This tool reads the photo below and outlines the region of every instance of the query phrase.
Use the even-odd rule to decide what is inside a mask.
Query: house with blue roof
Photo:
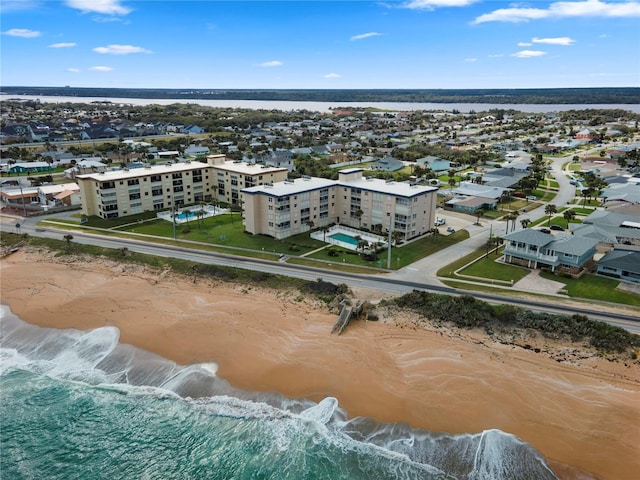
[[[565,234],[552,235],[533,229],[525,229],[506,234],[505,238],[504,260],[508,263],[534,268],[549,268],[553,273],[558,269],[572,273],[579,273],[592,263],[599,241],[596,239]]]
[[[452,168],[452,162],[435,156],[428,156],[421,158],[417,159],[416,162],[420,165],[431,170],[436,173],[444,172],[448,172],[449,169]]]

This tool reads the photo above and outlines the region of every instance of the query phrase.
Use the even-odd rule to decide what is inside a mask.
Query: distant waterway
[[[529,113],[542,113],[575,110],[600,109],[621,109],[640,114],[640,104],[503,104],[481,103],[415,103],[393,102],[334,102],[235,100],[181,99],[154,99],[97,97],[57,96],[13,95],[0,94],[0,101],[6,101],[10,99],[33,100],[38,100],[45,103],[77,103],[110,102],[117,105],[131,105],[142,106],[155,104],[160,105],[168,105],[176,103],[193,104],[217,108],[237,108],[259,110],[301,111],[327,112],[349,108],[372,108],[391,111],[439,111],[450,112],[455,110],[463,113],[476,112],[483,112],[495,109],[512,110]]]

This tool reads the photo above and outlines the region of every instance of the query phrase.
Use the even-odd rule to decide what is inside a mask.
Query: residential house
[[[603,257],[598,260],[597,265],[597,274],[604,276],[616,278],[628,282],[640,283],[640,251],[636,249],[630,249],[619,247],[607,252]]]
[[[401,170],[405,166],[403,162],[392,157],[386,157],[370,165],[371,170],[387,172],[393,172]]]
[[[524,229],[507,234],[505,238],[504,260],[508,263],[523,265],[529,268],[548,268],[555,272],[558,268],[576,274],[590,265],[596,252],[598,240],[585,237],[580,237],[568,234],[551,235],[534,229]]]
[[[453,164],[449,161],[438,157],[432,156],[425,156],[427,157],[420,158],[416,160],[416,163],[422,166],[431,170],[436,173],[441,173],[448,172],[448,170],[452,168]]]
[[[44,206],[51,207],[61,206],[64,202],[65,204],[81,206],[80,195],[80,189],[77,183],[64,183],[66,184],[43,185],[38,188],[39,203]],[[65,202],[62,201],[63,198]]]
[[[578,140],[586,140],[590,142],[593,141],[599,141],[600,139],[600,134],[594,130],[589,128],[585,128],[576,133],[574,138]]]
[[[472,214],[479,210],[492,209],[496,208],[501,197],[505,191],[511,190],[503,187],[484,185],[470,182],[461,182],[459,186],[447,191],[443,191],[443,194],[453,197],[445,201],[445,206],[454,210]]]
[[[31,162],[18,162],[13,164],[9,166],[8,171],[9,174],[25,174],[41,172],[48,172],[54,169],[52,165],[47,162],[35,161]]]
[[[193,144],[184,149],[184,157],[201,157],[206,156],[210,153],[210,149],[206,146],[194,145]]]
[[[180,130],[180,133],[187,134],[200,134],[205,133],[205,129],[199,126],[195,125],[185,125],[187,126],[183,126]]]
[[[640,215],[629,214],[612,211],[602,210],[597,210],[583,219],[583,224],[569,224],[569,228],[573,234],[583,236],[587,234],[594,236],[593,232],[606,231],[609,238],[615,238],[617,244],[640,245]]]

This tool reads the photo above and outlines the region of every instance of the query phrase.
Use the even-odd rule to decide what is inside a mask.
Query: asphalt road
[[[417,290],[453,295],[470,294],[434,282],[428,283],[404,278],[393,274],[368,275],[335,271],[274,261],[207,252],[185,248],[144,242],[136,240],[109,237],[73,231],[73,242],[117,249],[125,247],[133,252],[180,259],[206,264],[234,267],[314,281],[319,278],[337,284],[345,284],[353,288],[367,289],[392,294],[402,294]],[[536,311],[564,314],[580,314],[624,328],[634,333],[640,334],[640,320],[637,315],[608,310],[590,304],[578,305],[559,302],[552,304],[547,301],[534,301],[478,292],[472,292],[475,298],[494,304],[510,304]],[[36,226],[34,217],[21,222],[20,231],[31,235],[61,240],[63,234],[61,230],[44,228]],[[15,229],[15,225],[5,222],[0,224],[3,229]],[[451,256],[444,256],[450,260]]]

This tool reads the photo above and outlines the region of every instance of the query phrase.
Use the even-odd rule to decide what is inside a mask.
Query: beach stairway
[[[331,331],[332,334],[337,330],[339,336],[346,327],[353,316],[358,316],[362,311],[364,303],[359,301],[354,308],[349,305],[343,304],[340,314],[338,318]]]
[[[347,325],[351,317],[353,311],[352,307],[344,304],[338,318],[331,331],[331,333],[338,331],[339,336]]]

